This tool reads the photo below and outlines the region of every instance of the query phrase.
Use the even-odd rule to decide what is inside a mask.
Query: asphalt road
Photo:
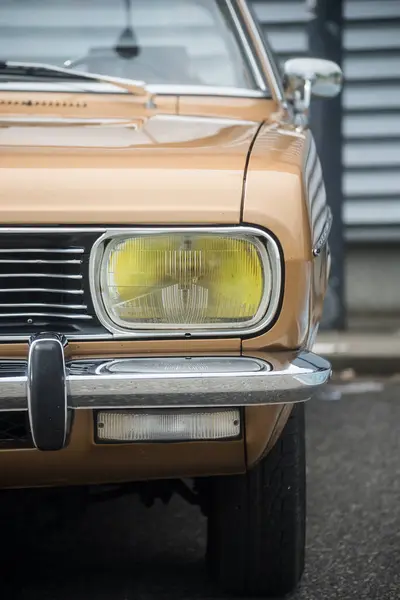
[[[400,384],[391,383],[382,391],[379,384],[369,391],[359,387],[359,381],[344,387],[348,391],[339,397],[342,390],[334,388],[321,399],[308,404],[308,546],[306,571],[301,587],[289,600],[363,600],[400,599],[400,437],[398,432],[400,421]],[[126,497],[117,501],[94,506],[83,523],[62,534],[47,533],[39,539],[29,532],[17,540],[19,550],[15,558],[14,569],[0,582],[1,598],[9,600],[152,600],[168,598],[179,600],[222,598],[207,578],[203,559],[205,543],[205,523],[198,510],[176,498],[167,508],[159,503],[148,510],[130,498]],[[2,539],[2,556],[7,548],[7,540]]]

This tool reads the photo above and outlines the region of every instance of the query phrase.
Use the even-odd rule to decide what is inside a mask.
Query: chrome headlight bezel
[[[252,226],[208,227],[144,227],[109,229],[95,242],[91,250],[89,262],[89,273],[91,297],[97,317],[102,325],[115,337],[135,339],[176,338],[174,339],[213,337],[238,337],[254,335],[268,328],[275,318],[279,307],[282,288],[282,256],[277,243],[273,237],[265,231]],[[197,234],[230,236],[236,238],[247,239],[254,243],[259,251],[264,266],[267,260],[271,271],[272,283],[271,292],[267,303],[261,302],[260,307],[250,325],[246,324],[246,327],[222,327],[218,322],[206,327],[174,328],[164,325],[160,326],[149,324],[139,328],[136,324],[130,328],[117,323],[109,314],[103,300],[102,289],[102,279],[104,259],[107,255],[107,244],[111,241],[121,240],[128,237],[165,235],[174,234]]]

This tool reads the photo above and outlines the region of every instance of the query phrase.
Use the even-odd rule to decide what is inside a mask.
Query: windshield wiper
[[[58,77],[65,80],[70,79],[77,80],[95,81],[103,83],[108,83],[126,91],[134,95],[144,96],[147,100],[152,101],[152,94],[148,91],[145,83],[141,81],[130,80],[111,76],[96,74],[74,70],[69,68],[64,68],[49,64],[44,63],[4,61],[0,60],[0,75],[4,73],[19,76]]]

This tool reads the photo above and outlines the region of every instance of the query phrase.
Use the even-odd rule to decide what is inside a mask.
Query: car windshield
[[[211,86],[259,90],[251,61],[241,40],[230,5],[223,0],[2,0],[0,4],[0,61],[25,61],[65,66],[82,71],[142,81],[150,85]]]

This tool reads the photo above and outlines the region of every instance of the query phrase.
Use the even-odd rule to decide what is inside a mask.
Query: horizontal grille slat
[[[75,310],[86,310],[88,305],[80,304],[82,305],[66,304],[39,303],[22,303],[18,304],[16,303],[12,304],[8,303],[0,303],[0,308],[26,307],[41,308],[57,308]]]
[[[85,256],[85,247],[65,244],[65,240],[70,241],[65,234],[46,236],[45,233],[36,235],[27,231],[26,235],[21,233],[9,234],[0,230],[0,335],[9,331],[26,331],[30,334],[36,331],[54,330],[63,333],[80,328],[79,323],[93,321],[93,314],[89,313],[83,273],[87,278],[87,264],[90,246]],[[75,296],[79,302],[70,302]],[[23,248],[24,242],[27,247]]]
[[[79,320],[84,319],[90,320],[92,318],[90,315],[82,314],[67,314],[46,312],[42,312],[38,313],[34,312],[23,312],[1,313],[0,311],[0,319],[5,318],[20,318],[22,317],[31,319],[37,317],[42,317],[62,319],[75,319]]]
[[[28,254],[33,253],[51,253],[55,254],[59,253],[74,254],[84,254],[84,248],[53,248],[55,249],[43,248],[0,248],[0,254],[5,253],[24,253]]]
[[[63,265],[70,264],[68,265],[77,264],[81,264],[83,261],[75,259],[69,260],[56,260],[34,259],[0,259],[0,264],[42,264],[40,265],[51,264]]]
[[[0,273],[0,278],[50,278],[71,279],[78,280],[82,279],[82,275],[75,275],[55,273],[56,274],[48,273]]]
[[[0,287],[0,294],[5,293],[41,293],[62,294],[66,294],[83,295],[83,289],[69,290],[50,288],[4,288]]]

